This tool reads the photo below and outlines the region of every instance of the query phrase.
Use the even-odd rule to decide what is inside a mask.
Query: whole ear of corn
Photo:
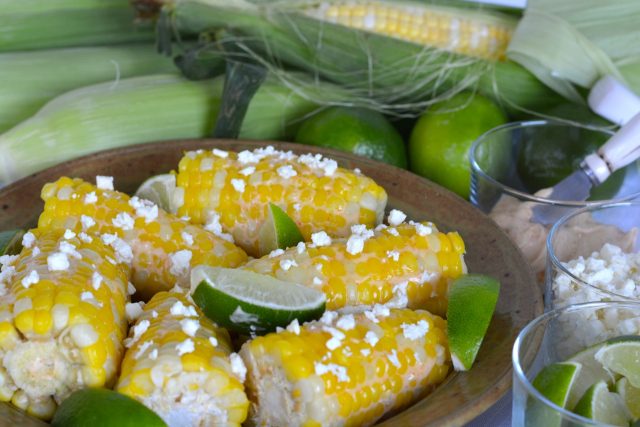
[[[118,43],[140,41],[152,41],[154,37],[153,28],[149,25],[142,25],[135,20],[135,14],[127,0],[0,0],[0,52],[35,49],[42,49],[58,47],[87,46],[109,43]]]
[[[108,387],[114,384],[123,351],[122,342],[126,333],[125,305],[128,300],[128,266],[115,261],[114,250],[97,239],[86,239],[68,230],[56,228],[51,229],[43,228],[25,234],[23,251],[16,258],[0,257],[0,284],[6,292],[0,301],[0,401],[11,401],[14,405],[39,418],[48,419],[52,417],[57,405],[73,391],[85,387]]]
[[[151,299],[131,330],[122,366],[122,372],[115,389],[140,401],[158,413],[169,425],[238,426],[246,419],[249,403],[243,389],[243,378],[234,372],[234,367],[238,362],[239,356],[231,354],[231,344],[227,331],[218,327],[204,316],[194,304],[190,303],[184,295],[173,292],[160,292]]]
[[[281,207],[296,223],[306,240],[310,240],[312,233],[324,230],[331,235],[341,237],[349,235],[351,226],[361,224],[372,227],[381,222],[387,199],[386,192],[371,179],[339,167],[335,161],[311,154],[297,156],[292,153],[274,150],[271,146],[255,150],[237,153],[218,150],[189,152],[180,161],[177,179],[176,203],[179,216],[188,216],[193,223],[218,227],[223,231],[232,235],[236,243],[253,256],[259,256],[259,237],[261,229],[268,217],[268,204],[273,203]]]
[[[328,309],[339,309],[350,306],[384,304],[398,308],[426,309],[435,314],[444,315],[447,307],[449,282],[467,271],[464,261],[464,244],[459,234],[452,232],[446,234],[438,231],[434,225],[429,223],[414,223],[369,230],[360,225],[351,229],[355,232],[348,239],[316,240],[320,245],[309,244],[288,249],[279,254],[275,253],[250,261],[241,268],[271,275],[282,280],[301,284],[326,293]]]
[[[39,227],[62,227],[89,234],[110,244],[116,248],[118,258],[125,259],[132,265],[132,281],[137,291],[136,298],[146,300],[159,291],[171,289],[177,284],[188,288],[191,267],[201,264],[214,266],[235,267],[245,262],[247,256],[239,247],[202,229],[163,211],[149,202],[115,191],[99,188],[82,180],[63,177],[53,183],[46,184],[42,191],[42,199],[46,202],[39,220]]]
[[[69,90],[88,85],[110,81],[115,89],[120,79],[145,74],[170,72],[176,68],[169,59],[157,54],[151,43],[126,45],[79,48],[56,49],[24,52],[0,53],[0,80],[3,84],[2,97],[0,97],[0,134],[34,114],[49,100]]]
[[[432,389],[445,378],[451,366],[446,333],[446,323],[443,319],[421,310],[389,310],[378,307],[370,312],[337,316],[335,312],[326,312],[322,319],[302,325],[290,325],[287,330],[258,337],[244,344],[240,352],[247,368],[247,392],[251,401],[250,421],[255,425],[284,426],[369,426],[386,413],[405,407]]]

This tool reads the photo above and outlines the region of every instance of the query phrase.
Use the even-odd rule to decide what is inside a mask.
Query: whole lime
[[[409,158],[410,168],[413,172],[437,183],[465,198],[469,198],[470,182],[470,167],[468,155],[472,143],[485,132],[508,121],[506,116],[498,106],[483,96],[464,92],[431,107],[418,119],[412,131],[409,142]]]
[[[383,115],[376,111],[360,108],[330,107],[308,118],[301,124],[295,137],[295,142],[337,149],[394,165],[403,168],[407,168],[406,151],[403,140],[399,133]]]

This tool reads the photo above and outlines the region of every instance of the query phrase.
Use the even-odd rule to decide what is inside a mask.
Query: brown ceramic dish
[[[402,209],[413,220],[431,220],[444,230],[455,229],[461,233],[467,246],[466,261],[470,272],[483,273],[499,279],[502,285],[496,312],[475,364],[469,372],[453,373],[434,392],[404,411],[382,422],[383,426],[430,426],[463,425],[485,411],[509,389],[511,382],[511,349],[517,333],[523,326],[542,312],[542,298],[531,271],[520,253],[503,232],[487,217],[471,205],[447,190],[404,170],[337,151],[294,144],[273,142],[276,148],[302,153],[317,152],[335,159],[345,168],[358,168],[385,188],[389,196],[388,208]],[[131,193],[148,177],[176,168],[182,153],[187,150],[216,147],[231,150],[253,149],[265,142],[228,140],[192,140],[188,141],[172,141],[121,148],[95,154],[56,166],[26,178],[0,190],[0,229],[34,226],[42,207],[39,196],[42,185],[63,175],[91,179],[97,174],[114,176],[117,189]],[[0,424],[29,426],[43,425],[5,404],[0,406]]]

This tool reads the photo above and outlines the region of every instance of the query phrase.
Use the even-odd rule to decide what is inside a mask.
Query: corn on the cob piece
[[[176,203],[179,215],[188,216],[193,223],[206,224],[212,221],[224,231],[232,235],[236,243],[252,255],[258,255],[259,230],[267,218],[269,202],[279,205],[296,223],[307,240],[314,231],[325,230],[332,235],[343,236],[348,234],[351,226],[360,223],[373,226],[381,222],[387,199],[385,191],[370,178],[338,167],[336,161],[311,154],[299,156],[268,147],[237,153],[218,150],[189,152],[181,159],[177,180]]]
[[[28,413],[46,419],[52,417],[57,405],[73,391],[85,387],[111,386],[115,381],[123,350],[123,342],[126,332],[125,304],[128,300],[128,266],[116,262],[114,250],[97,239],[62,229],[37,229],[25,235],[23,251],[15,259],[6,258],[0,278],[0,285],[5,293],[0,298],[0,401],[10,401]]]
[[[239,426],[246,418],[249,404],[243,386],[244,368],[238,355],[231,353],[230,339],[228,333],[203,316],[199,309],[182,294],[174,292],[160,292],[150,300],[130,332],[130,337],[125,343],[128,347],[122,365],[122,372],[115,389],[140,401],[160,415],[170,427],[178,425],[209,426]]]
[[[82,180],[64,177],[43,187],[42,198],[45,202],[44,210],[39,219],[39,227],[56,226],[94,234],[117,248],[117,256],[128,260],[132,267],[132,280],[138,292],[136,298],[148,299],[157,291],[170,289],[176,284],[188,288],[190,270],[192,266],[203,264],[215,266],[235,267],[246,261],[247,256],[239,247],[202,229],[163,211],[149,202],[112,190],[111,177],[98,177],[98,181],[106,181],[105,186],[95,186]]]
[[[250,261],[241,268],[271,275],[285,281],[294,282],[320,290],[327,295],[327,308],[332,310],[348,306],[381,304],[401,308],[422,308],[439,315],[445,315],[447,304],[448,285],[453,279],[466,272],[463,240],[457,232],[442,233],[431,223],[405,223],[392,227],[379,226],[375,231],[356,225],[349,239],[331,239],[324,232],[312,236],[313,243],[271,253],[267,256]]]
[[[353,426],[370,425],[387,412],[406,406],[442,381],[450,370],[450,360],[444,320],[425,311],[404,309],[387,309],[377,305],[372,311],[338,316],[335,312],[326,312],[322,319],[302,325],[292,324],[286,330],[259,337],[243,345],[240,353],[247,368],[247,391],[251,404],[249,419],[254,425],[269,426],[283,425],[292,426]]]

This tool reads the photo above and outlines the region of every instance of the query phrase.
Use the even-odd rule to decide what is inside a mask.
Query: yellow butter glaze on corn
[[[372,227],[381,222],[387,199],[386,192],[371,179],[360,174],[338,167],[336,162],[318,155],[297,156],[289,152],[279,151],[269,147],[237,153],[218,150],[188,152],[181,160],[177,177],[177,192],[176,196],[179,216],[188,216],[194,224],[205,224],[212,221],[221,226],[221,230],[232,235],[236,243],[251,255],[259,256],[258,240],[259,230],[267,217],[269,202],[278,205],[294,220],[307,241],[313,232],[324,230],[334,236],[348,236],[351,225],[362,223]]]
[[[160,292],[151,299],[130,331],[130,336],[126,342],[128,346],[122,365],[122,372],[116,390],[140,401],[158,413],[170,425],[219,426],[239,426],[246,418],[249,404],[242,383],[244,372],[234,373],[232,358],[240,358],[231,353],[230,339],[228,333],[203,316],[199,309],[182,294],[174,292]]]
[[[132,281],[138,292],[135,298],[147,300],[156,292],[171,289],[176,284],[188,287],[191,266],[202,264],[214,266],[235,267],[246,261],[247,257],[243,251],[231,243],[158,208],[146,201],[112,190],[99,188],[82,180],[64,177],[43,187],[42,198],[45,202],[44,210],[39,219],[39,227],[65,227],[97,235],[119,248],[118,255],[130,259],[132,266]],[[112,242],[114,235],[120,239]]]
[[[451,367],[446,334],[446,321],[423,310],[392,309],[376,306],[373,310],[365,313],[338,315],[334,312],[326,312],[322,319],[299,326],[295,324],[289,326],[287,330],[258,337],[243,345],[240,353],[247,367],[246,385],[251,405],[249,418],[252,424],[262,426],[354,426],[371,425],[387,412],[403,408],[432,389],[446,377]]]
[[[307,244],[281,251],[250,261],[241,268],[276,277],[282,280],[298,283],[324,292],[327,297],[327,308],[332,310],[348,306],[382,304],[400,308],[408,307],[426,309],[435,314],[444,315],[447,307],[449,282],[466,272],[463,240],[457,232],[439,232],[434,224],[426,223],[403,223],[395,227],[380,226],[374,231],[355,225],[353,234],[347,239],[333,239],[330,244],[327,238],[315,240],[320,244]]]
[[[0,401],[9,401],[29,413],[43,419],[52,417],[57,405],[73,391],[85,387],[111,387],[115,381],[123,351],[122,342],[126,333],[125,305],[128,300],[128,266],[116,262],[114,250],[97,239],[62,229],[42,230],[27,233],[23,250],[10,264],[4,266],[0,279],[4,293],[0,299]]]

